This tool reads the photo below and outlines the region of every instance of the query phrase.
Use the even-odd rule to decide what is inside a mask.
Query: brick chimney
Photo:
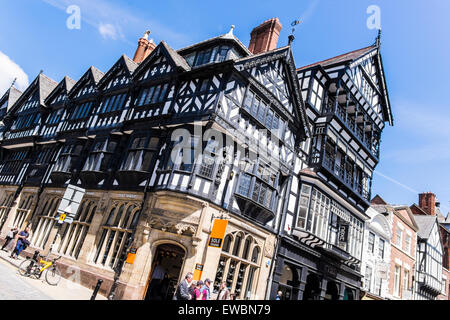
[[[150,31],[146,31],[143,37],[138,40],[138,46],[135,54],[133,59],[136,63],[140,63],[145,60],[156,47],[156,46],[152,39],[148,40],[149,34],[150,36]]]
[[[253,54],[257,54],[269,51],[275,49],[277,46],[279,35],[282,29],[282,26],[278,18],[274,18],[264,22],[259,26],[253,29],[251,33],[251,38],[249,46],[249,51],[253,53]]]
[[[435,216],[436,212],[436,195],[431,192],[427,192],[429,193],[425,193],[419,194],[419,207],[423,210],[429,215]]]

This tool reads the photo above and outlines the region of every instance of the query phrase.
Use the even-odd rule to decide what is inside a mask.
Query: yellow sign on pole
[[[66,214],[61,214],[59,218],[59,221],[63,222],[65,220],[66,216]]]
[[[201,278],[203,270],[204,265],[200,264],[196,264],[196,265],[193,276],[193,280],[197,281],[201,280]]]
[[[214,222],[213,228],[210,235],[209,244],[210,247],[221,248],[225,234],[228,223],[228,220],[222,219],[216,219]]]

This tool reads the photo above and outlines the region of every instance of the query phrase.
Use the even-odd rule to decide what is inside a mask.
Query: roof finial
[[[378,35],[376,39],[376,46],[379,47],[380,47],[381,43],[381,32],[382,34],[381,27],[378,31]]]
[[[235,34],[233,34],[235,27],[235,25],[231,25],[231,28],[230,31],[226,34],[232,36]]]
[[[16,79],[15,77],[11,84],[10,88],[12,88],[15,84],[17,80],[17,76]]]
[[[143,38],[147,40],[151,32],[150,30],[147,30],[144,35]]]

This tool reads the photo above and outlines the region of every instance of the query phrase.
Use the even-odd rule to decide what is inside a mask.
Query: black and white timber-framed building
[[[360,265],[364,224],[367,217],[363,212],[369,207],[371,179],[379,158],[380,137],[386,122],[393,123],[380,54],[380,43],[354,52],[299,69],[295,65],[291,46],[276,47],[281,24],[272,18],[253,30],[250,51],[231,32],[176,51],[163,41],[156,46],[146,35],[140,39],[134,60],[122,55],[105,74],[91,66],[77,82],[66,76],[58,83],[41,73],[22,94],[12,87],[0,100],[0,207],[1,237],[5,236],[10,227],[31,227],[31,253],[36,249],[47,252],[64,256],[60,264],[67,276],[72,265],[80,267],[82,284],[92,288],[100,277],[104,280],[102,292],[108,294],[115,277],[119,277],[116,299],[171,299],[176,284],[186,272],[200,272],[201,278],[213,279],[213,295],[221,281],[226,281],[232,293],[240,299],[273,298],[280,289],[286,299],[358,299],[361,282]],[[58,205],[69,183],[88,190],[73,222],[57,230]],[[229,220],[221,249],[207,246],[215,218]],[[164,290],[156,290],[152,273],[158,263],[167,273]],[[133,264],[123,264],[129,249],[137,249]]]
[[[308,167],[294,178],[290,191],[290,197],[283,228],[279,234],[280,241],[270,298],[275,296],[281,290],[285,299],[321,300],[360,299],[361,277],[361,264],[365,224],[369,217],[365,213],[370,206],[372,176],[379,159],[381,135],[386,123],[394,125],[380,51],[380,36],[374,45],[297,69],[302,95],[311,127],[312,137],[305,142],[309,157]]]
[[[290,46],[276,48],[276,42],[264,50],[258,40],[252,53],[234,36],[232,28],[228,33],[176,51],[163,41],[156,46],[146,35],[140,39],[134,60],[122,55],[106,74],[91,66],[77,82],[65,76],[58,84],[41,72],[17,100],[10,98],[13,87],[2,99],[8,112],[2,113],[0,179],[2,237],[13,226],[31,228],[31,252],[38,250],[64,256],[60,265],[69,276],[71,266],[80,267],[82,284],[92,288],[99,277],[105,281],[102,290],[107,294],[120,270],[116,299],[171,298],[176,284],[186,272],[202,269],[202,278],[214,279],[213,294],[221,281],[226,281],[231,291],[240,299],[265,299],[271,262],[275,253],[275,231],[282,222],[293,176],[306,167],[307,151],[298,147],[311,135]],[[57,208],[68,184],[88,190],[72,224],[64,224],[59,231]],[[228,219],[228,225],[221,249],[209,247],[208,241],[213,222],[219,218]],[[167,280],[164,290],[154,291],[152,272],[158,263],[166,270]],[[133,264],[122,264],[130,248],[138,250]]]

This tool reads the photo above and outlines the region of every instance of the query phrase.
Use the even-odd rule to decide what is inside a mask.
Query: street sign
[[[79,207],[85,194],[86,190],[72,185],[69,185],[66,190],[64,195],[57,210],[59,215],[58,217],[59,221],[58,222],[59,224],[66,223],[71,224],[75,218]]]

